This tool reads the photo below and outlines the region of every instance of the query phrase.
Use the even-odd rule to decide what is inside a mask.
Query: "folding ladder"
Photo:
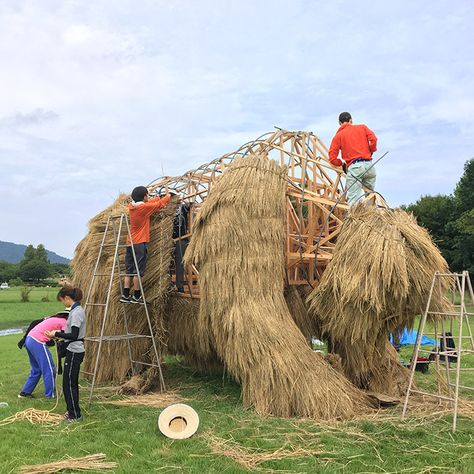
[[[460,273],[435,273],[433,279],[425,312],[420,320],[416,342],[411,360],[411,372],[402,414],[402,419],[404,418],[407,410],[409,398],[412,393],[433,397],[441,401],[449,401],[453,411],[453,433],[456,429],[459,401],[459,389],[474,390],[472,386],[461,385],[461,373],[474,371],[474,367],[462,367],[462,355],[474,354],[474,339],[469,319],[474,313],[467,311],[466,302],[466,292],[471,305],[474,305],[474,294],[471,282],[467,270]],[[413,388],[414,373],[419,353],[430,353],[430,359],[434,359],[436,365],[438,393],[431,393]],[[453,284],[451,294],[454,312],[439,312],[431,310],[431,302],[435,285],[440,283],[443,278],[451,279]],[[420,349],[423,335],[433,336],[435,340],[435,348],[431,350]],[[433,317],[434,333],[425,332],[425,328],[428,315]],[[456,341],[457,347],[452,347],[451,341]],[[447,338],[448,327],[451,335]],[[455,377],[453,382],[452,377],[453,371]],[[444,363],[444,370],[440,367]],[[444,371],[445,377],[441,376]],[[451,364],[457,365],[453,368]]]
[[[93,372],[88,375],[92,375],[89,397],[89,406],[91,403],[101,356],[102,345],[104,341],[127,341],[128,353],[133,376],[137,371],[137,365],[145,365],[157,368],[159,377],[161,391],[166,390],[162,372],[158,347],[155,339],[147,302],[144,294],[141,276],[138,271],[136,275],[123,274],[121,270],[119,249],[129,245],[120,242],[124,232],[128,236],[136,269],[138,269],[137,260],[130,231],[130,227],[127,215],[123,214],[108,217],[88,291],[84,307],[89,319],[101,311],[103,312],[100,334],[96,336],[89,336],[84,339],[98,344]],[[139,286],[143,300],[139,305],[144,311],[146,317],[149,334],[137,334],[129,332],[129,318],[127,314],[127,303],[121,304],[125,330],[125,334],[117,335],[106,335],[105,331],[107,319],[110,311],[110,300],[115,276],[118,276],[120,293],[123,294],[122,281],[122,276],[138,277]],[[151,339],[153,350],[151,363],[134,360],[132,356],[131,340],[144,338]],[[91,302],[91,297],[94,284],[98,278],[109,278],[105,302]],[[98,268],[106,247],[112,247],[114,251],[113,263],[109,273],[99,273]],[[110,232],[113,238],[113,243],[107,243],[107,238]]]

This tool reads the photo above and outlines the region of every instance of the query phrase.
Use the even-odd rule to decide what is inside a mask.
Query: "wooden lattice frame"
[[[293,132],[277,129],[241,146],[238,150],[227,154],[178,177],[164,176],[153,181],[148,187],[151,193],[175,189],[184,195],[184,201],[191,204],[191,211],[189,215],[188,229],[192,229],[192,223],[202,203],[206,198],[213,184],[236,156],[245,156],[251,154],[265,155],[270,159],[274,159],[288,167],[287,207],[288,211],[286,256],[287,264],[287,283],[292,284],[306,284],[317,285],[320,275],[331,258],[336,239],[348,206],[343,195],[343,174],[341,168],[334,168],[328,161],[328,149],[314,133],[305,131]],[[199,275],[197,268],[186,268],[188,287],[187,295],[195,297],[199,295],[198,279]],[[180,238],[182,239],[192,238],[192,230]]]

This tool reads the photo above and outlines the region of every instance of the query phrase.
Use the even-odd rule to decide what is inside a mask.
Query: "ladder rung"
[[[110,277],[111,275],[111,273],[97,273],[93,275],[93,277],[102,276],[106,276]],[[118,274],[117,272],[116,275]]]
[[[461,313],[456,313],[438,312],[428,311],[427,313],[431,315],[451,316],[461,316]],[[470,316],[474,315],[474,313],[465,312],[464,311],[463,316]]]
[[[102,247],[115,247],[118,245],[114,244],[103,244]],[[119,248],[123,247],[127,247],[130,245],[124,244],[119,244],[118,246]]]
[[[461,385],[459,385],[459,388],[470,390],[474,390],[474,387],[469,387]],[[457,386],[456,385],[452,383],[448,384],[453,387]]]
[[[410,389],[411,394],[412,393],[416,393],[435,398],[438,398],[450,401],[455,401],[454,398],[444,396],[432,393],[425,392],[417,390]]]
[[[123,340],[139,338],[149,338],[153,337],[149,335],[125,334],[122,334],[124,335],[120,335],[98,336],[89,336],[84,339],[87,341],[96,342],[100,342],[100,340],[105,341],[110,341]]]
[[[139,361],[131,360],[132,363],[145,365],[153,367],[159,367],[159,365],[155,363],[148,363]]]
[[[461,368],[459,369],[461,372],[465,372],[474,371],[474,368]],[[458,370],[457,367],[453,368],[454,367],[447,367],[447,370],[456,372]]]

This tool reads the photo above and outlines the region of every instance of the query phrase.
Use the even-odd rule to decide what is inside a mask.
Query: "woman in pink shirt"
[[[51,354],[46,344],[51,338],[45,334],[46,331],[65,330],[68,314],[61,313],[47,318],[32,328],[26,338],[24,345],[28,353],[31,369],[29,376],[18,397],[23,398],[32,397],[32,393],[42,376],[45,389],[45,398],[54,398],[56,394],[55,380],[56,370]]]

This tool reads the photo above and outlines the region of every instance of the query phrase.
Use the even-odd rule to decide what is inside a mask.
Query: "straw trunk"
[[[365,396],[329,365],[324,359],[309,348],[307,341],[291,317],[284,295],[285,256],[284,252],[286,208],[285,194],[287,170],[276,163],[263,157],[252,156],[247,158],[236,158],[213,187],[198,216],[193,229],[193,236],[185,257],[188,263],[194,263],[199,270],[201,302],[198,321],[198,333],[209,336],[209,341],[230,372],[242,385],[244,405],[254,407],[258,413],[289,417],[300,416],[321,419],[345,418],[369,405]]]

